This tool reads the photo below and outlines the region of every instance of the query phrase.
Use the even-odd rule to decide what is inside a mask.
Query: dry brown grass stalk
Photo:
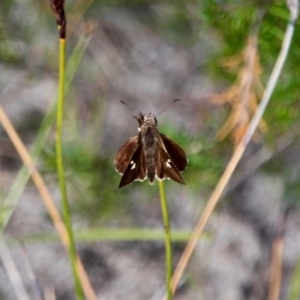
[[[59,212],[55,205],[50,193],[42,177],[36,167],[28,152],[14,128],[10,121],[0,105],[0,121],[3,127],[7,133],[10,139],[14,145],[21,158],[23,162],[27,167],[31,175],[33,181],[37,189],[40,194],[56,228],[58,232],[62,242],[65,248],[68,249],[70,243],[66,228],[63,222]],[[88,277],[80,259],[77,254],[77,260],[76,264],[80,275],[80,277],[86,298],[90,300],[95,300],[97,299],[94,291],[91,285]]]

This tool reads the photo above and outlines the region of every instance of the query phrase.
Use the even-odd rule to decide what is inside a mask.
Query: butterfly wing
[[[161,137],[160,142],[163,144],[159,147],[157,147],[157,158],[156,175],[159,180],[162,180],[166,178],[171,179],[181,184],[185,184],[184,180],[180,173],[178,166],[183,170],[186,166],[187,160],[186,156],[183,150],[176,144],[171,140],[164,135],[160,134]],[[178,153],[182,155],[179,158],[179,162],[176,162]],[[167,142],[168,148],[165,146],[164,142],[167,138]],[[172,157],[168,151],[169,147],[173,155]],[[175,150],[173,149],[174,145],[178,147]]]
[[[120,148],[115,157],[114,164],[117,171],[118,172],[122,175],[123,175],[126,169],[130,162],[132,157],[138,146],[138,135],[132,137]]]
[[[188,162],[188,160],[185,151],[178,145],[172,140],[170,138],[163,134],[160,134],[160,136],[172,162],[174,163],[179,171],[180,172],[184,171],[187,166]]]
[[[119,189],[129,184],[134,180],[138,180],[142,181],[146,179],[146,172],[145,161],[142,144],[140,140],[140,136],[137,135],[133,137],[123,145],[116,155],[115,161],[115,165],[116,169],[119,173],[123,175],[119,185]]]

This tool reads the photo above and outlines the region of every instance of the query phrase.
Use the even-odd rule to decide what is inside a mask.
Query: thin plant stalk
[[[275,231],[272,246],[271,260],[270,267],[270,273],[269,288],[267,300],[278,300],[280,296],[280,293],[282,277],[283,254],[284,250],[284,236],[288,215],[291,209],[290,205],[285,211],[282,216],[280,221],[278,222],[278,226]]]
[[[241,141],[237,146],[224,172],[221,177],[206,206],[193,232],[192,236],[183,253],[174,272],[171,284],[172,286],[172,293],[174,294],[185,269],[195,249],[198,240],[204,228],[210,217],[220,198],[232,175],[256,129],[270,100],[272,94],[278,81],[279,76],[281,72],[287,57],[293,36],[295,23],[298,16],[298,8],[294,9],[290,7],[291,14],[283,41],[280,53],[278,57],[263,95],[260,103],[256,110],[255,114],[252,119],[245,134]],[[297,4],[295,0],[295,7]]]
[[[70,242],[65,225],[58,210],[44,181],[41,175],[37,169],[32,159],[16,131],[0,105],[0,121],[2,125],[8,136],[14,145],[24,164],[30,172],[33,181],[37,189],[40,194],[43,201],[60,236],[62,243],[66,249],[69,249]],[[97,298],[88,278],[87,274],[78,255],[76,257],[76,262],[83,288],[85,293],[86,299],[91,300],[96,300]]]
[[[60,38],[59,47],[59,77],[58,98],[57,109],[56,132],[56,157],[58,177],[59,184],[61,195],[62,205],[62,209],[63,217],[69,238],[70,242],[69,249],[69,254],[72,267],[73,278],[74,278],[75,291],[77,299],[83,299],[83,293],[80,280],[79,279],[78,271],[76,267],[76,251],[74,237],[71,220],[65,179],[63,162],[62,143],[62,127],[64,111],[65,78],[65,67],[66,39]]]
[[[23,241],[19,241],[19,245],[24,265],[27,272],[28,277],[31,287],[32,298],[34,298],[34,300],[47,300],[43,298],[42,292],[43,288],[41,284],[40,284],[34,271],[25,245]]]
[[[290,300],[298,300],[300,295],[300,287],[299,283],[300,273],[300,256],[299,256],[295,265],[293,272],[289,289],[289,293],[287,299]]]
[[[279,298],[281,285],[282,275],[282,271],[283,249],[283,237],[281,236],[275,238],[272,245],[271,264],[270,277],[269,288],[267,300],[278,300]]]
[[[158,241],[165,240],[165,230],[152,229],[130,228],[98,228],[88,228],[81,230],[74,230],[74,236],[76,241],[81,242],[85,242],[87,243],[100,241]],[[20,240],[26,244],[33,244],[39,241],[45,243],[57,242],[60,239],[56,232],[47,233],[43,232],[43,233],[24,235],[10,235],[9,239],[7,239],[10,245],[14,245]],[[191,233],[190,231],[178,230],[172,230],[172,242],[182,242],[186,243],[190,239]],[[202,238],[208,239],[210,234],[207,234],[206,237],[202,234]]]
[[[173,299],[171,287],[172,267],[172,250],[171,235],[171,231],[169,218],[168,207],[166,198],[165,194],[164,185],[163,181],[158,181],[160,196],[161,205],[163,220],[165,232],[165,242],[166,264],[166,282],[167,296],[167,300],[171,300]]]
[[[6,244],[4,236],[0,233],[1,237],[0,248],[0,257],[2,261],[4,267],[6,271],[11,284],[18,300],[30,300],[30,299],[29,295],[28,295],[20,274],[11,255],[10,251]]]
[[[25,187],[28,180],[32,174],[28,170],[28,165],[25,164],[21,169],[3,204],[4,209],[1,212],[1,224],[2,228],[5,228],[12,214],[22,192]],[[32,165],[37,161],[39,156],[50,133],[53,124],[55,120],[55,114],[57,101],[56,101],[48,110],[40,128],[36,138],[32,146],[30,154],[33,160]],[[79,40],[68,62],[66,71],[67,77],[65,85],[65,93],[67,93],[75,73],[81,60],[85,50],[91,37],[86,37]],[[77,263],[82,272],[80,276],[82,281],[87,299],[95,299],[96,297],[89,282],[84,269],[82,267],[81,263],[77,258]],[[60,224],[56,224],[58,220],[57,218],[53,218],[53,222],[55,223],[56,227],[61,228]],[[61,235],[64,244],[67,248],[70,242],[64,242],[64,237]],[[51,210],[49,210],[50,215],[52,215]],[[49,209],[48,205],[45,206]],[[48,197],[44,200],[48,199]]]

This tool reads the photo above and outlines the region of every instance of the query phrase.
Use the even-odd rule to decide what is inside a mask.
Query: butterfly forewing
[[[139,140],[138,146],[135,151],[131,158],[128,165],[125,170],[120,182],[119,187],[120,188],[121,188],[131,183],[132,181],[137,180],[144,181],[146,178],[146,171],[145,158],[143,152],[143,147]]]
[[[116,154],[114,162],[116,170],[121,174],[125,174],[124,173],[130,162],[134,153],[138,147],[138,135],[131,137],[120,149]]]
[[[180,172],[184,171],[187,166],[188,162],[187,156],[186,155],[183,149],[179,146],[173,141],[165,135],[164,134],[160,134],[161,137],[164,145],[170,157],[171,161],[175,164],[177,168]]]

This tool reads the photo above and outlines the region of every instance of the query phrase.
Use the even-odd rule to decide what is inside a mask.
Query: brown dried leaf
[[[237,72],[237,78],[233,85],[220,94],[214,95],[211,101],[217,104],[230,104],[232,108],[227,120],[217,134],[217,139],[222,139],[230,134],[236,145],[241,140],[257,107],[258,99],[262,96],[263,88],[260,78],[262,72],[257,51],[257,36],[249,36],[246,46],[242,52],[230,58],[222,59],[222,65],[231,71]],[[262,119],[259,125],[260,131],[265,132],[267,129],[267,125]]]

